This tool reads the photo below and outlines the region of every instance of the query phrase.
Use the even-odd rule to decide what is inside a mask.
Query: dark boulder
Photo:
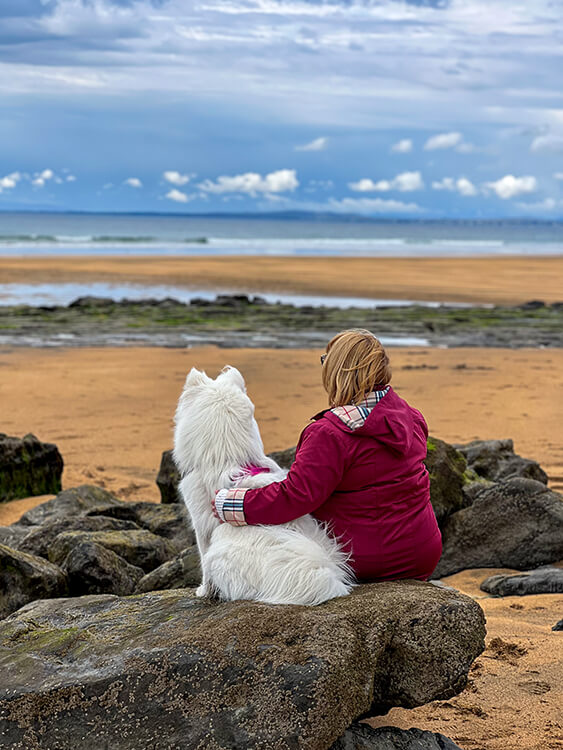
[[[17,525],[40,525],[49,520],[64,516],[80,516],[99,507],[106,507],[110,505],[117,505],[121,503],[115,496],[100,487],[89,485],[81,485],[81,486],[60,492],[56,497],[29,510],[20,519]]]
[[[563,559],[563,496],[548,489],[544,484],[530,479],[514,478],[486,488],[477,495],[472,505],[455,513],[447,519],[442,529],[443,553],[433,577],[438,578],[452,574],[464,569],[482,567],[504,567],[520,570],[527,570]]]
[[[286,469],[290,469],[295,460],[296,448],[295,446],[284,450],[276,451],[272,452],[268,454],[268,457],[275,461],[281,468]]]
[[[89,516],[102,515],[134,522],[138,527],[143,528],[167,539],[175,545],[177,552],[195,543],[195,536],[190,523],[189,516],[184,504],[166,504],[143,502],[123,502],[116,505],[98,508],[90,512]]]
[[[63,460],[56,445],[39,441],[34,435],[30,434],[21,439],[0,433],[0,502],[21,498],[58,493],[61,489],[61,479],[63,468]]]
[[[0,526],[0,543],[14,549],[19,549],[23,541],[36,527],[20,526],[16,524],[9,526]]]
[[[453,741],[441,734],[429,732],[414,728],[408,730],[404,730],[394,727],[382,727],[375,729],[366,724],[360,723],[354,723],[349,727],[341,738],[331,746],[330,750],[462,750]]]
[[[499,481],[515,477],[529,478],[547,484],[548,480],[547,475],[536,461],[522,457],[514,453],[514,447],[512,439],[502,440],[477,440],[464,445],[455,446],[467,459],[468,467],[481,477],[491,481]]]
[[[62,571],[55,565],[39,557],[18,551],[4,545],[0,544],[0,620],[32,600],[62,596],[67,594],[66,578]]]
[[[48,521],[36,528],[14,526],[9,528],[16,528],[25,529],[28,533],[20,543],[19,548],[23,551],[42,557],[48,558],[50,547],[58,535],[66,531],[85,531],[132,530],[140,528],[132,521],[124,521],[104,516],[90,517],[82,517],[62,516]]]
[[[484,616],[478,604],[467,596],[414,581],[401,581],[359,586],[352,594],[317,607],[277,606],[243,601],[224,603],[199,599],[187,590],[153,592],[132,597],[95,596],[30,604],[0,624],[0,735],[11,750],[70,750],[78,747],[145,748],[275,748],[279,750],[317,750],[330,747],[359,716],[387,711],[392,706],[412,707],[454,695],[464,688],[471,663],[484,650]]]
[[[185,588],[198,586],[201,582],[200,556],[196,545],[184,550],[174,558],[145,575],[138,583],[136,593],[142,593],[157,590]]]
[[[498,597],[511,596],[519,596],[535,594],[563,593],[563,569],[552,567],[542,567],[535,570],[518,574],[500,574],[489,577],[482,582],[480,588],[486,592]]]
[[[563,631],[563,619],[561,619],[552,627],[552,631]]]
[[[160,468],[156,479],[161,495],[161,503],[166,504],[182,503],[182,499],[178,490],[178,486],[181,477],[174,461],[172,450],[167,450],[162,453]]]
[[[430,479],[431,502],[438,522],[441,527],[448,517],[453,513],[468,505],[469,501],[463,490],[464,486],[470,479],[466,473],[467,467],[465,458],[449,444],[437,438],[429,437],[427,443],[427,454],[425,463]]]
[[[67,556],[75,546],[82,542],[94,542],[105,547],[121,557],[131,564],[141,568],[147,573],[172,558],[176,553],[176,549],[170,542],[144,529],[142,530],[114,531],[97,531],[93,532],[79,531],[64,532],[58,535],[50,546],[49,551],[49,560],[57,564],[62,564]]]
[[[62,568],[67,577],[70,596],[80,596],[90,594],[116,594],[120,596],[125,596],[133,593],[137,584],[143,576],[143,570],[130,564],[124,559],[96,542],[84,541],[76,545],[65,558]]]

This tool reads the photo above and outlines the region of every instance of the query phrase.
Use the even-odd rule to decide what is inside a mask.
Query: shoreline
[[[537,298],[548,303],[563,301],[560,280],[563,276],[563,256],[509,256],[438,258],[420,258],[389,257],[381,258],[333,257],[213,256],[195,255],[186,257],[162,256],[100,256],[0,257],[0,283],[65,283],[90,281],[119,283],[164,284],[195,289],[236,289],[242,292],[258,293],[263,292],[326,296],[461,302],[480,304],[516,305]]]

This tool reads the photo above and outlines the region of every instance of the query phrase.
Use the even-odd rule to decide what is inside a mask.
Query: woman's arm
[[[304,433],[294,462],[285,480],[257,489],[236,488],[229,490],[220,490],[215,497],[215,509],[220,520],[236,525],[277,524],[285,523],[312,512],[325,502],[340,482],[345,470],[345,461],[342,443],[338,434],[326,423],[319,421],[309,426]]]

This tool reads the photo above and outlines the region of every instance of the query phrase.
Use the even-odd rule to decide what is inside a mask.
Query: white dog
[[[254,415],[254,405],[246,394],[244,379],[237,369],[227,366],[215,380],[194,368],[188,374],[175,416],[174,459],[183,477],[179,487],[192,520],[201,559],[202,583],[196,592],[198,596],[216,595],[225,600],[248,599],[271,603],[314,605],[351,592],[353,576],[347,564],[347,556],[322,525],[307,515],[284,525],[234,527],[220,522],[212,514],[211,501],[217,489],[238,486],[256,488],[284,479],[287,473],[264,454],[263,444]],[[251,476],[244,469],[248,466],[263,467],[269,471]]]

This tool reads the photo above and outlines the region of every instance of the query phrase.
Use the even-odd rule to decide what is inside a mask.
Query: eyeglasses
[[[326,361],[327,353],[320,355],[320,359],[321,365],[324,365],[325,359]]]

